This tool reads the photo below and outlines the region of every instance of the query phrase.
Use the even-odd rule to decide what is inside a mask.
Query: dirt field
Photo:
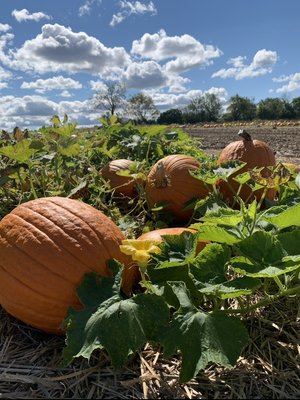
[[[276,127],[248,126],[218,127],[204,127],[193,125],[189,126],[182,126],[182,129],[193,137],[197,138],[201,143],[201,148],[208,153],[218,154],[223,148],[231,142],[239,139],[237,134],[240,129],[244,129],[249,132],[253,139],[257,139],[262,140],[269,144],[276,153],[277,161],[286,162],[293,162],[299,165],[300,163],[300,126],[280,126]]]

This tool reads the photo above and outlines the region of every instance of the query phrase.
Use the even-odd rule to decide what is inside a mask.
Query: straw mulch
[[[102,398],[129,399],[159,399],[192,398],[245,399],[300,399],[300,298],[289,298],[277,303],[246,318],[245,322],[249,330],[251,338],[249,345],[245,348],[234,369],[228,370],[212,364],[195,378],[186,384],[179,384],[178,379],[181,363],[180,355],[168,360],[163,358],[161,349],[153,347],[148,344],[131,358],[121,371],[113,371],[109,358],[104,351],[96,351],[89,362],[84,359],[77,359],[68,367],[63,369],[58,367],[64,345],[64,338],[46,334],[25,325],[10,316],[1,308],[0,313],[0,398],[17,399],[63,399],[67,398],[98,399]]]

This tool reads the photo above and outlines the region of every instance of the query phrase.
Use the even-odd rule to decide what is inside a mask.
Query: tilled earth
[[[226,146],[231,142],[239,139],[238,133],[239,129],[245,129],[252,137],[252,139],[257,139],[265,141],[276,153],[276,158],[278,162],[293,162],[300,165],[300,126],[275,126],[271,127],[253,126],[214,127],[206,127],[194,125],[188,126],[186,125],[181,127],[184,131],[188,133],[193,137],[199,139],[202,149],[207,153],[216,155]]]

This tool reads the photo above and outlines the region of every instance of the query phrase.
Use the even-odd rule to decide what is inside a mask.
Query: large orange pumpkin
[[[218,163],[219,165],[227,161],[234,160],[239,160],[245,162],[246,164],[237,174],[233,175],[229,178],[229,185],[223,181],[218,182],[218,188],[224,199],[229,205],[237,204],[234,199],[234,196],[230,187],[230,185],[236,194],[240,184],[232,179],[235,175],[243,173],[256,167],[265,167],[274,166],[276,163],[275,156],[273,151],[268,144],[260,140],[252,139],[249,133],[243,130],[239,132],[241,139],[228,144],[221,152],[218,159]],[[260,189],[252,193],[251,188],[246,184],[244,184],[239,194],[240,197],[245,201],[251,201],[254,197],[259,201],[263,193],[263,189]],[[266,198],[270,200],[274,200],[276,193],[276,189],[267,189]],[[271,174],[269,168],[264,168],[261,173],[262,177],[267,177]]]
[[[91,206],[77,200],[58,197],[50,197],[29,201],[18,206],[0,221],[0,303],[8,313],[28,324],[51,333],[62,334],[60,326],[70,305],[79,309],[81,306],[76,294],[76,289],[82,280],[85,273],[94,271],[108,277],[111,273],[107,266],[107,260],[114,258],[129,266],[127,257],[120,251],[119,246],[125,237],[119,228],[105,215]],[[131,289],[133,270],[125,266],[123,274],[124,285],[123,290],[128,293]]]
[[[114,196],[125,196],[133,198],[137,195],[136,185],[135,181],[132,177],[119,175],[119,172],[129,169],[134,163],[134,161],[126,159],[119,159],[111,161],[101,169],[101,173],[105,180],[109,182],[111,189],[114,189]]]
[[[145,233],[138,237],[138,240],[151,240],[162,241],[164,235],[178,235],[185,231],[191,232],[192,233],[196,233],[197,231],[193,229],[189,228],[181,227],[173,227],[169,228],[164,228],[151,231]],[[210,242],[203,240],[199,240],[197,244],[196,252],[198,253]]]
[[[200,167],[200,163],[193,157],[181,154],[169,155],[159,160],[151,169],[146,180],[145,191],[149,207],[153,208],[155,204],[162,202],[171,203],[165,209],[173,214],[174,218],[174,222],[186,222],[192,216],[193,210],[183,210],[187,202],[195,198],[200,199],[207,197],[209,194],[209,188],[201,181],[191,175],[189,171],[195,171]]]

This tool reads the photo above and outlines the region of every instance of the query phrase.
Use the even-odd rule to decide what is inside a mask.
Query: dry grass
[[[83,359],[76,360],[67,368],[58,368],[64,344],[64,338],[45,334],[21,323],[10,316],[4,310],[0,310],[0,398],[12,399],[16,398],[47,399],[75,398],[94,399],[98,398],[139,399],[217,398],[222,399],[300,399],[300,298],[290,298],[277,303],[248,317],[245,322],[249,330],[251,339],[234,369],[228,370],[212,364],[194,379],[185,384],[179,384],[178,379],[181,363],[180,356],[167,360],[162,357],[161,349],[146,345],[143,350],[133,356],[122,370],[117,372],[113,371],[108,356],[102,350],[94,353],[89,363]]]

